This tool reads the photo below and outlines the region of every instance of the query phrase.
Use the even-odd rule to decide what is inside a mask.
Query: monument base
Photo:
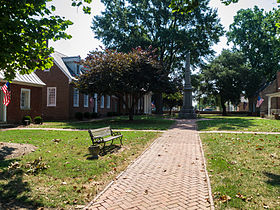
[[[184,109],[180,110],[179,114],[179,118],[188,119],[196,119],[196,114],[193,109],[186,109],[182,108]]]

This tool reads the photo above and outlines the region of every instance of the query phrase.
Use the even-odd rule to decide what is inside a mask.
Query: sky
[[[74,24],[68,28],[66,32],[71,35],[72,35],[72,39],[68,40],[59,40],[55,42],[50,41],[50,46],[54,47],[55,51],[60,52],[68,56],[75,56],[79,55],[84,59],[90,51],[95,49],[102,45],[101,41],[94,38],[94,34],[90,27],[91,27],[93,17],[100,14],[105,8],[103,4],[98,0],[94,0],[91,4],[92,12],[90,15],[84,14],[82,10],[71,6],[71,0],[53,0],[52,3],[56,8],[56,14],[64,17],[67,19],[71,20]],[[266,12],[277,6],[276,3],[277,0],[241,0],[237,3],[226,6],[219,1],[221,0],[210,0],[210,6],[218,9],[218,14],[225,29],[228,30],[230,24],[233,23],[233,18],[236,14],[238,10],[242,9],[253,8],[256,4],[259,8],[263,8]],[[222,37],[217,45],[213,46],[213,49],[219,54],[223,48],[228,48],[226,38]]]

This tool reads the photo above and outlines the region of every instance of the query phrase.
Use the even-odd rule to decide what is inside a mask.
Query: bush
[[[30,123],[32,122],[32,118],[29,116],[24,116],[22,119],[22,123],[26,125],[26,124],[25,120],[29,120],[29,124]]]
[[[85,112],[83,116],[83,117],[88,119],[92,117],[91,116],[90,112]]]
[[[92,113],[91,114],[91,118],[98,118],[99,116],[99,114],[94,112]]]
[[[79,120],[83,120],[83,113],[81,112],[76,112],[75,114],[75,118]]]
[[[41,116],[36,116],[36,118],[35,116],[33,120],[35,124],[42,124],[43,122],[43,120]]]
[[[116,112],[108,112],[107,115],[109,117],[115,116],[119,116],[120,115]]]

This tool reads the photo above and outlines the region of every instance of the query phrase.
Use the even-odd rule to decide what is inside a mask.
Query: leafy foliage
[[[214,59],[209,65],[205,66],[202,70],[202,75],[204,83],[203,84],[208,94],[213,95],[220,100],[220,103],[223,109],[223,114],[226,115],[226,110],[225,103],[230,102],[234,104],[238,103],[240,99],[240,95],[243,89],[243,75],[245,75],[248,69],[246,64],[246,60],[241,53],[233,53],[228,50],[223,50],[220,56]]]
[[[113,1],[107,0],[103,1],[107,9],[99,16],[94,16],[92,28],[96,35],[95,37],[101,40],[107,48],[112,48],[122,52],[128,52],[133,48],[140,46],[146,49],[151,45],[158,50],[159,59],[164,63],[164,68],[168,71],[181,67],[181,62],[185,60],[186,52],[191,51],[191,64],[198,64],[202,57],[212,54],[211,46],[219,41],[219,37],[223,34],[223,30],[215,10],[208,7],[209,0],[201,0],[199,8],[188,14],[172,13],[172,9],[169,8],[170,0],[161,1],[157,0],[140,1],[124,0],[117,0]]]
[[[168,107],[170,111],[170,115],[171,115],[171,111],[173,107],[178,106],[182,106],[183,102],[183,95],[181,91],[176,91],[178,92],[168,94],[164,93],[163,94],[163,104]]]
[[[99,95],[114,95],[120,99],[125,105],[130,114],[130,119],[132,119],[134,107],[138,104],[139,99],[146,94],[152,91],[156,91],[161,88],[168,86],[169,82],[168,75],[164,72],[162,67],[154,55],[155,49],[153,52],[151,49],[146,51],[138,48],[129,53],[121,53],[113,50],[97,51],[92,52],[82,63],[87,70],[83,74],[79,76],[78,80],[75,84],[80,90],[91,94],[96,93]],[[131,98],[131,102],[122,99],[129,95]]]
[[[211,47],[219,41],[219,37],[223,34],[223,29],[217,16],[217,12],[208,6],[209,0],[201,0],[198,8],[194,9],[192,13],[183,13],[175,12],[174,14],[169,6],[170,0],[159,1],[159,0],[136,1],[132,0],[104,0],[103,2],[106,8],[102,15],[94,17],[92,27],[96,38],[100,39],[107,48],[112,49],[116,49],[122,52],[128,52],[133,48],[140,46],[145,50],[151,45],[158,49],[157,53],[161,62],[166,72],[171,74],[173,78],[184,74],[181,70],[186,57],[187,52],[191,52],[191,64],[197,65],[203,62],[202,58],[213,54]],[[155,97],[156,113],[162,113],[162,99],[161,92],[155,92]]]
[[[51,47],[47,47],[47,40],[69,39],[72,37],[64,32],[72,22],[54,14],[56,8],[52,5],[48,6],[47,3],[53,0],[1,0],[0,9],[0,44],[1,48],[0,59],[0,68],[4,73],[5,79],[10,81],[15,78],[16,72],[23,74],[28,74],[38,69],[45,70],[43,69],[48,69],[53,65],[52,58],[48,56],[55,50]],[[92,0],[71,0],[73,6],[83,6],[83,12],[89,14],[91,9],[86,4],[92,3]]]
[[[266,14],[263,9],[259,9],[258,7],[254,7],[254,9],[239,10],[237,14],[234,18],[234,23],[230,25],[230,29],[227,34],[229,42],[232,42],[234,45],[236,50],[241,51],[249,62],[251,66],[251,70],[245,75],[244,75],[246,83],[245,84],[245,92],[247,97],[252,97],[263,83],[270,81],[275,78],[276,73],[279,69],[280,51],[279,53],[280,45],[280,40],[278,39],[276,23],[275,16],[280,12],[274,9]]]
[[[169,7],[173,9],[171,10],[174,12],[187,13],[191,12],[198,7],[199,7],[199,0],[171,0]],[[222,0],[220,1],[226,5],[228,5],[232,3],[236,3],[240,0]]]

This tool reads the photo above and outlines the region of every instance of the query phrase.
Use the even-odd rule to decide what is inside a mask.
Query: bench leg
[[[113,138],[111,144],[112,146],[113,144]]]
[[[122,140],[122,135],[120,138],[121,145],[123,145]]]

